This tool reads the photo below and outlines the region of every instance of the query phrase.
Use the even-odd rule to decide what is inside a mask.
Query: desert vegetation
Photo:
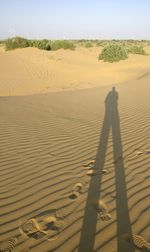
[[[39,49],[51,51],[49,50],[57,50],[62,48],[63,49],[69,49],[74,50],[75,48],[75,46],[73,42],[65,40],[57,40],[53,41],[45,39],[41,40],[30,40],[20,37],[13,37],[15,38],[10,38],[4,41],[6,51],[7,50],[12,50],[17,48],[34,47],[38,48]]]
[[[51,41],[47,40],[48,39],[44,39],[42,40],[30,40],[29,43],[30,48],[31,47],[35,47],[39,49],[46,50],[50,51],[51,49]]]
[[[10,38],[6,40],[5,40],[4,44],[5,42],[5,48],[6,50],[10,50],[18,48],[24,48],[29,46],[30,45],[28,40],[24,38],[20,37],[16,37],[14,38]]]
[[[134,54],[147,55],[147,54],[144,49],[142,45],[132,45],[134,46],[130,46],[128,49],[128,53]]]
[[[75,48],[75,46],[73,42],[66,40],[55,40],[57,41],[53,41],[51,42],[51,46],[52,50],[65,49],[69,49],[74,50]]]
[[[85,45],[86,48],[90,48],[93,47],[93,43],[89,41],[90,42],[86,42]]]
[[[103,60],[105,62],[109,62],[111,63],[116,62],[127,59],[129,54],[134,54],[147,55],[146,51],[144,50],[144,46],[146,46],[148,45],[148,41],[131,41],[133,40],[125,41],[113,41],[107,42],[105,41],[105,46],[104,46],[102,51],[99,55],[98,58],[99,60]]]
[[[106,62],[117,62],[121,60],[123,60],[127,58],[128,58],[128,54],[124,47],[120,45],[116,44],[112,44],[114,43],[110,44],[104,47],[98,59],[101,60],[105,61]]]
[[[147,55],[146,51],[145,51],[144,47],[150,45],[150,41],[142,40],[88,40],[84,40],[86,39],[78,40],[50,40],[46,39],[40,40],[30,40],[25,38],[19,37],[15,37],[13,38],[9,38],[0,42],[0,44],[4,44],[6,50],[12,50],[17,48],[34,47],[43,50],[52,51],[50,50],[55,51],[61,49],[68,49],[73,50],[77,47],[83,47],[87,48],[96,47],[101,47],[102,49],[101,53],[98,56],[98,60],[102,60],[105,62],[109,62],[111,63],[116,62],[127,59],[129,54],[134,54]]]

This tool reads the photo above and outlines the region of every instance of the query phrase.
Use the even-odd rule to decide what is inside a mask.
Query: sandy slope
[[[148,76],[116,86],[119,95],[118,108],[112,118],[110,104],[105,112],[104,101],[112,87],[108,86],[81,90],[60,92],[30,96],[14,97],[0,97],[0,104],[0,203],[0,231],[1,248],[14,247],[14,252],[23,252],[27,251],[38,252],[56,251],[61,252],[88,252],[93,251],[107,252],[116,251],[120,252],[133,251],[139,251],[127,241],[124,232],[142,236],[145,241],[150,242],[149,217],[150,197],[149,199],[150,167],[150,142],[149,136],[150,130],[150,118],[149,114],[150,104],[149,94],[150,90],[150,76]],[[99,165],[96,176],[87,176],[89,161],[96,158]],[[39,227],[39,236],[26,233],[32,230],[31,226],[26,227],[29,219],[33,219]],[[141,244],[140,237],[133,237],[137,244]],[[114,125],[112,130],[110,122]],[[16,236],[17,240],[11,238]],[[117,250],[117,243],[120,248]]]
[[[25,95],[37,93],[44,93],[50,91],[55,91],[67,89],[74,89],[108,85],[112,83],[118,83],[123,82],[137,78],[150,71],[150,55],[146,56],[130,55],[128,59],[115,64],[99,62],[98,57],[101,48],[92,48],[88,49],[82,48],[78,48],[74,51],[66,50],[61,50],[54,52],[50,52],[39,50],[35,48],[18,49],[13,51],[9,51],[5,52],[1,46],[0,51],[0,95],[3,96]],[[150,50],[148,47],[147,50],[150,54]]]

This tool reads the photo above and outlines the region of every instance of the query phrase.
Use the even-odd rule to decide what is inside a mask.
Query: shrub
[[[101,46],[105,46],[103,44],[103,41],[97,41],[96,44],[97,47]]]
[[[128,53],[135,54],[146,55],[146,51],[145,53],[143,46],[140,46],[134,45],[128,48]]]
[[[85,45],[86,48],[90,48],[94,46],[93,45],[91,42],[86,42]]]
[[[6,40],[5,43],[5,49],[7,50],[11,50],[17,48],[24,48],[29,46],[29,43],[27,39],[20,37],[14,37],[16,38],[11,38]]]
[[[128,57],[128,56],[127,52],[123,46],[112,43],[113,44],[108,44],[108,45],[104,47],[98,59],[101,60],[105,61],[106,62],[117,62],[121,60],[127,59]]]
[[[110,41],[106,40],[99,40],[96,42],[96,46],[97,46],[100,47],[98,46],[104,47],[110,44]]]
[[[75,48],[75,46],[72,42],[64,40],[60,41],[56,40],[58,41],[53,41],[51,44],[51,46],[52,50],[65,49],[69,49],[74,50]]]
[[[30,41],[30,45],[31,47],[35,47],[39,49],[46,50],[51,50],[51,44],[49,40],[45,39],[43,40],[32,40]]]

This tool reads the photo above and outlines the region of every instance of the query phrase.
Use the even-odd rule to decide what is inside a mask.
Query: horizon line
[[[46,38],[48,37],[39,38],[41,37],[37,38],[30,38],[23,36],[19,35],[16,35],[12,36],[4,38],[0,38],[0,42],[1,41],[14,38],[18,37],[23,38],[29,40],[55,40],[53,41],[60,40],[71,40],[75,41],[86,40],[91,40],[96,41],[94,40],[105,41],[110,41],[108,40],[112,41],[112,40],[116,41],[120,40],[118,41],[125,41],[123,40],[128,41],[128,40],[137,41],[149,41],[150,39],[150,38],[112,38],[114,37],[110,38]]]

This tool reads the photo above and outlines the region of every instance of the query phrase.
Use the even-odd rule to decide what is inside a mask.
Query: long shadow
[[[101,195],[101,191],[102,171],[104,167],[105,157],[106,153],[109,133],[112,128],[113,144],[113,150],[115,169],[115,175],[116,197],[117,225],[117,242],[118,252],[133,252],[134,248],[128,242],[124,241],[123,236],[126,233],[131,235],[131,227],[128,208],[127,199],[126,187],[123,158],[121,137],[120,130],[120,122],[118,108],[118,94],[115,89],[114,86],[108,94],[105,100],[105,114],[102,128],[101,133],[100,140],[96,157],[95,166],[96,171],[98,171],[97,175],[91,177],[84,215],[83,219],[83,223],[78,251],[79,252],[94,252],[94,247],[96,232],[96,225],[97,221],[98,213],[93,206],[93,202],[99,202]]]

